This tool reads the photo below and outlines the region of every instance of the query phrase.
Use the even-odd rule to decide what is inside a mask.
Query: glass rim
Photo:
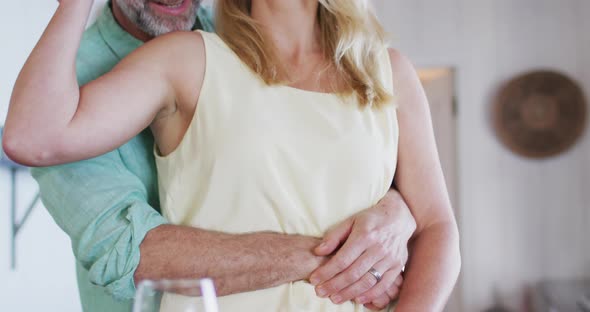
[[[158,280],[150,279],[146,279],[141,281],[138,285],[138,289],[143,286],[144,287],[161,287],[165,288],[171,286],[184,288],[195,287],[207,287],[206,283],[207,284],[213,285],[213,281],[209,278],[201,278],[197,279],[156,279]]]
[[[197,279],[165,279],[153,280],[149,279],[143,280],[139,283],[134,301],[133,310],[135,312],[141,311],[141,307],[136,303],[142,302],[145,295],[146,290],[159,290],[159,288],[175,287],[176,288],[199,288],[206,311],[217,312],[218,308],[216,297],[217,297],[213,281],[211,278],[199,278]]]

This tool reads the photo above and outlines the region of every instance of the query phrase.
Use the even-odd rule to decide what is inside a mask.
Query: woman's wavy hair
[[[332,61],[333,65],[346,83],[345,95],[355,94],[362,106],[372,105],[379,106],[389,102],[392,96],[383,82],[379,61],[386,48],[385,32],[369,5],[367,0],[319,0],[317,17],[319,23],[322,49],[327,59]],[[275,49],[272,43],[263,36],[259,25],[250,17],[251,0],[217,0],[217,16],[216,20],[218,33],[235,53],[255,72],[269,85],[284,83],[280,79],[285,76],[275,54]]]

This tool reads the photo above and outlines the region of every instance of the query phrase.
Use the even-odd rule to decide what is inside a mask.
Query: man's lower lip
[[[149,5],[155,10],[163,13],[167,15],[181,15],[186,12],[191,3],[191,0],[183,0],[183,1],[180,6],[174,7],[166,6],[166,5],[154,2],[149,2]]]

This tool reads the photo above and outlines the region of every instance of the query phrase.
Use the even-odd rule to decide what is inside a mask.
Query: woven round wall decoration
[[[574,81],[563,74],[551,71],[535,71],[517,77],[511,80],[501,89],[494,105],[494,126],[501,140],[506,147],[518,154],[526,157],[539,158],[554,156],[572,147],[584,131],[586,120],[586,102],[582,90]]]

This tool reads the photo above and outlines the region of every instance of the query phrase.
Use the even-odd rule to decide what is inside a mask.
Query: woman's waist
[[[325,231],[332,226],[361,211],[374,205],[383,195],[376,195],[372,197],[362,198],[348,194],[309,197],[301,196],[290,196],[252,191],[244,194],[228,191],[228,194],[207,194],[201,197],[197,195],[181,198],[170,196],[163,200],[162,205],[163,213],[172,223],[231,233],[244,233],[262,231],[270,231],[291,234],[297,234],[315,236],[322,236]]]
[[[336,312],[347,312],[368,311],[361,305],[357,305],[351,301],[338,305],[334,304],[327,298],[321,298],[316,295],[314,286],[304,281],[284,284],[276,287],[260,290],[225,296],[218,298],[219,311],[258,311],[305,312],[314,311],[321,312],[325,311]],[[161,311],[180,311],[186,305],[199,299],[176,295],[168,295],[163,298]]]

